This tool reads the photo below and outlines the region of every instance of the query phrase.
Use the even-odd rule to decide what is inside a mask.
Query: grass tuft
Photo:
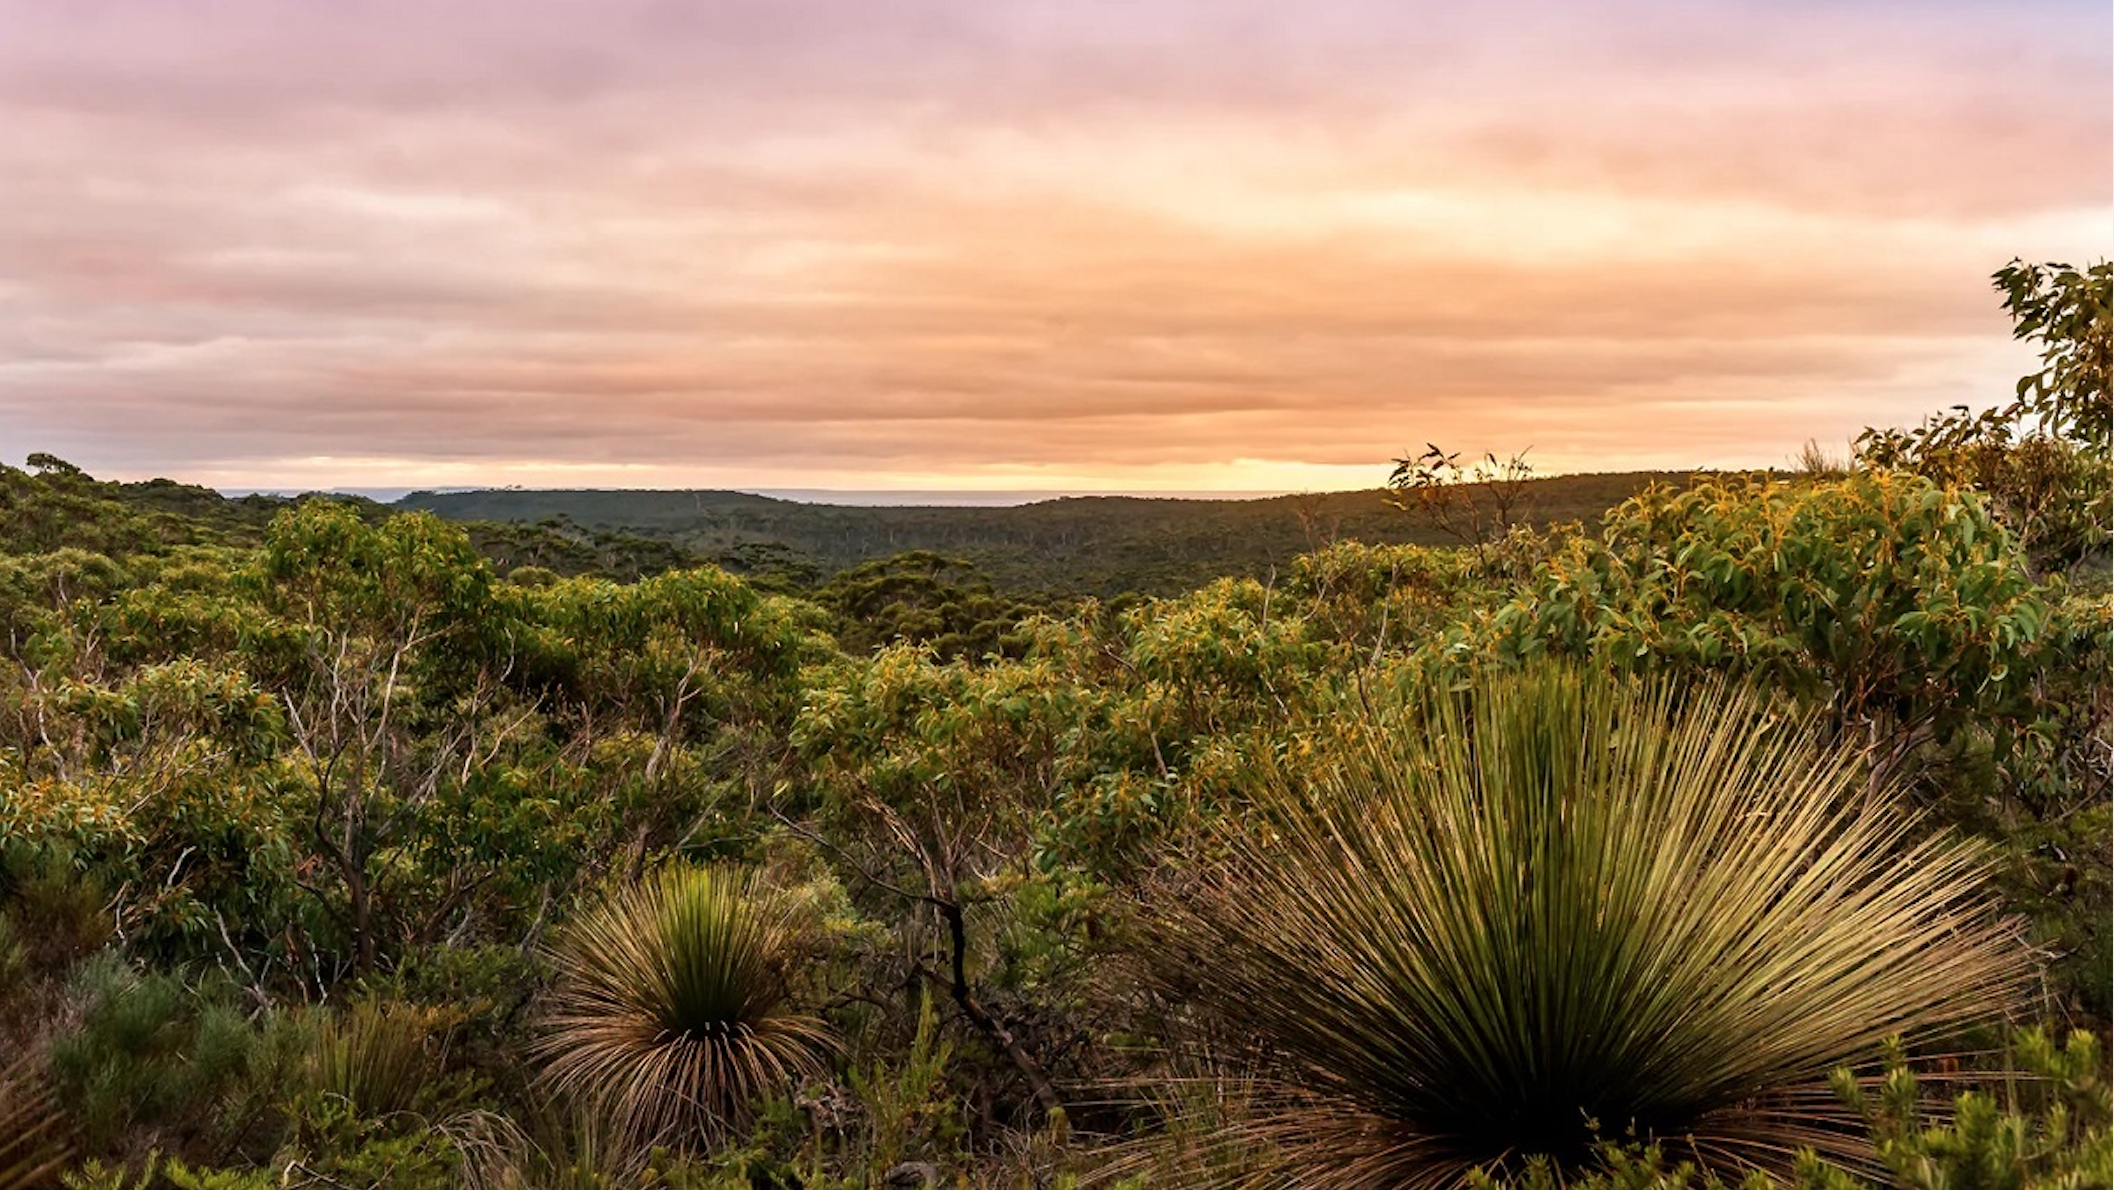
[[[324,1021],[317,1039],[312,1076],[317,1091],[347,1103],[361,1118],[378,1119],[415,1110],[443,1064],[447,1029],[453,1021],[440,1011],[406,1003],[368,1001]]]

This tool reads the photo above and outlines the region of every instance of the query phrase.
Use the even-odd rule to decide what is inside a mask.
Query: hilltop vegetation
[[[475,548],[504,576],[526,567],[564,577],[593,575],[629,580],[679,568],[713,564],[776,591],[814,593],[843,576],[934,564],[888,561],[903,556],[937,558],[954,578],[1033,608],[1053,608],[1084,596],[1107,600],[1179,594],[1223,577],[1269,578],[1306,553],[1340,541],[1448,546],[1458,540],[1428,518],[1405,514],[1399,494],[1386,489],[1241,500],[1080,497],[1002,508],[809,504],[726,491],[624,491],[498,490],[411,494],[390,505],[354,496],[231,496],[165,479],[131,483],[99,481],[51,455],[32,455],[26,472],[64,481],[33,489],[15,482],[11,538],[23,548],[54,543],[60,525],[84,548],[138,549],[151,544],[256,545],[275,514],[288,507],[324,498],[343,504],[374,523],[403,510],[427,510],[463,526]],[[1529,479],[1521,491],[1523,523],[1589,523],[1652,483],[1686,484],[1689,473],[1633,472]]]
[[[1127,593],[1162,596],[1189,591],[1222,577],[1262,578],[1287,569],[1296,557],[1344,539],[1377,544],[1453,544],[1443,531],[1392,506],[1383,490],[1241,500],[1075,497],[1011,507],[860,507],[799,503],[731,491],[502,491],[411,494],[398,507],[431,511],[449,519],[618,531],[670,543],[739,571],[818,578],[902,552],[932,552],[964,559],[1008,593],[1039,598],[1091,595],[1105,600]],[[1652,483],[1685,483],[1686,473],[1621,473],[1532,480],[1527,496],[1538,523],[1589,522]]]
[[[981,1186],[1858,1187],[2109,1185],[2110,805],[2109,393],[2070,338],[2105,353],[2107,272],[2001,274],[2009,308],[2052,360],[2009,410],[1872,435],[1852,467],[1646,486],[1584,524],[1489,526],[1454,547],[1338,539],[1289,558],[1268,581],[1231,574],[1173,594],[1035,607],[942,555],[890,556],[796,585],[653,553],[684,543],[559,526],[463,524],[352,500],[226,501],[174,485],[103,484],[47,456],[0,477],[0,1186],[161,1190]],[[1409,459],[1398,492],[1430,517],[1492,488],[1425,485]]]
[[[253,547],[261,543],[274,518],[283,511],[321,500],[341,505],[368,523],[381,523],[394,513],[390,507],[360,497],[311,495],[294,498],[255,494],[229,498],[211,489],[160,478],[142,482],[100,481],[55,455],[30,454],[23,469],[0,470],[0,539],[12,553],[44,552],[71,547],[115,555],[158,552],[180,546]],[[703,559],[668,542],[617,531],[592,531],[525,525],[473,522],[463,527],[476,550],[504,572],[531,565],[563,577],[590,574],[627,580],[702,563]]]

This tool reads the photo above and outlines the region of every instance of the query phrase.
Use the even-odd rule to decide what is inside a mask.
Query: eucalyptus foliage
[[[2074,663],[2080,649],[2105,648],[2106,601],[2073,602],[2031,580],[2013,541],[1978,493],[1908,473],[1876,471],[1815,484],[1758,478],[1700,483],[1684,491],[1652,489],[1608,513],[1603,538],[1577,537],[1548,559],[1535,581],[1490,619],[1481,642],[1501,656],[1594,655],[1627,667],[1685,666],[1757,674],[1788,690],[1831,699],[1839,725],[1891,725],[1906,735],[1948,737],[1973,720],[2030,739],[2056,734],[2062,714],[2044,698],[2049,671]]]
[[[1825,1087],[1831,1069],[1869,1056],[1891,1035],[1929,1040],[2009,1006],[2028,970],[2024,950],[1977,896],[1989,867],[1982,850],[1926,831],[1866,778],[1854,753],[1818,746],[1815,720],[1736,684],[1686,687],[1545,665],[1433,695],[1392,740],[1342,760],[1331,778],[1258,793],[1261,822],[1228,842],[1229,864],[1200,872],[1161,914],[1146,955],[1160,989],[1197,1010],[1230,1075],[1248,1079],[1248,1106],[1192,1149],[1203,1159],[1170,1163],[1175,1184],[1333,1187],[1450,1187],[1474,1169],[1540,1157],[1561,1165],[1587,1160],[1598,1136],[1652,1139],[1709,1169],[1783,1165],[1798,1146],[1842,1149],[1855,1131]]]

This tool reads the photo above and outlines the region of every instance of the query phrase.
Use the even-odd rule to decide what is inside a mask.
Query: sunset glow
[[[50,450],[107,479],[164,475],[224,487],[553,486],[1255,491],[1374,487],[1404,447],[1522,450],[1546,471],[1783,465],[1809,437],[1837,450],[1860,428],[2004,397],[2033,354],[2014,342],[1987,275],[2008,260],[2096,260],[2114,243],[2114,31],[2104,2],[1409,5],[1383,0],[1072,2],[348,3],[1,2],[0,455]]]

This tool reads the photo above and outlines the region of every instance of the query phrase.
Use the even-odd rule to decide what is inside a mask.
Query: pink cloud
[[[1119,484],[1171,462],[1253,488],[1251,460],[1347,468],[1428,436],[1500,449],[1532,439],[1570,465],[1776,463],[1803,442],[1998,393],[2024,363],[1985,281],[2006,258],[2105,255],[2113,165],[2108,13],[2072,3],[2018,4],[1999,12],[1913,4],[1788,5],[1311,3],[744,3],[0,3],[0,166],[11,208],[0,228],[0,436],[113,473],[213,473],[269,485],[337,456],[403,483],[466,462],[498,476],[632,460],[666,481],[859,485],[856,475],[978,476],[998,467]]]

